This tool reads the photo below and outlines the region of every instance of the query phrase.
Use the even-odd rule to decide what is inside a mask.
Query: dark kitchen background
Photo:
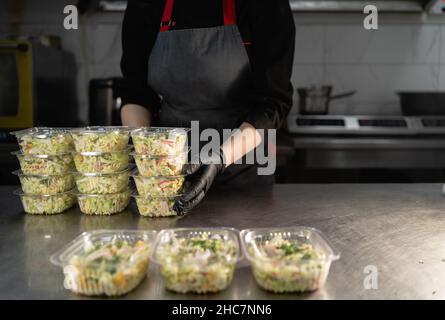
[[[277,144],[278,167],[276,178],[278,183],[365,182],[444,182],[445,177],[445,18],[442,1],[372,1],[379,9],[379,30],[365,30],[363,25],[365,1],[291,1],[296,23],[296,46],[294,70],[292,80],[296,90],[294,107],[285,128],[280,131]],[[25,77],[15,72],[5,52],[17,51],[26,57],[20,41],[29,40],[32,46],[33,58],[32,73],[33,81],[31,106],[34,112],[33,125],[79,126],[117,124],[119,120],[117,111],[120,105],[119,92],[124,89],[120,81],[121,25],[125,1],[25,0],[0,0],[0,125],[3,117],[9,115],[26,93],[15,88]],[[9,154],[17,147],[7,133],[11,129],[1,124],[0,179],[2,184],[18,183],[10,172],[18,167],[16,159]],[[70,4],[78,5],[81,12],[78,30],[64,30],[63,25],[63,8]],[[13,99],[15,90],[19,99]]]

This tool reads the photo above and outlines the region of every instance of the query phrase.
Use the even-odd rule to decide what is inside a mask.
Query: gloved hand
[[[225,167],[224,155],[221,149],[218,153],[213,153],[203,164],[200,160],[190,164],[187,166],[186,173],[188,176],[188,181],[186,181],[186,188],[183,195],[179,198],[175,204],[174,209],[180,216],[187,214],[189,212],[199,204],[209,190],[216,176],[222,173]]]

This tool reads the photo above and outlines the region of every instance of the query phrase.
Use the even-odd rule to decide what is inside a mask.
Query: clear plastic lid
[[[28,135],[32,136],[36,138],[44,139],[49,138],[54,136],[65,135],[69,134],[71,129],[72,128],[59,128],[39,127],[33,127],[35,128],[30,128],[22,130],[11,132],[10,134],[15,136],[19,138],[23,136]]]
[[[17,157],[23,157],[34,158],[45,159],[61,157],[66,156],[71,156],[71,153],[65,153],[49,155],[45,154],[26,154],[20,151],[14,151],[16,152],[11,152],[11,154]]]
[[[106,245],[112,243],[117,240],[121,240],[133,244],[139,241],[143,241],[149,245],[151,251],[157,232],[153,230],[95,230],[97,231],[84,232],[71,242],[66,245],[50,257],[51,263],[58,266],[65,266],[69,264],[72,257],[85,255],[94,245]]]
[[[130,166],[128,168],[119,172],[113,173],[83,173],[76,171],[74,171],[71,173],[78,177],[82,176],[85,177],[111,177],[126,173],[130,173],[130,172],[133,168],[134,167]]]
[[[74,190],[75,189],[68,191],[64,192],[55,194],[30,194],[24,193],[22,189],[18,189],[14,191],[13,192],[14,195],[30,197],[39,197],[37,198],[43,197],[47,197],[47,198],[60,196],[63,195],[69,195],[73,194]]]
[[[227,261],[235,264],[236,263],[243,259],[243,251],[242,253],[239,237],[239,231],[233,228],[228,228],[223,227],[219,228],[188,228],[166,229],[161,231],[157,236],[152,256],[152,260],[161,265],[159,255],[165,253],[169,246],[178,244],[178,240],[185,239],[197,239],[195,238],[222,240],[225,242],[231,241],[235,248],[235,253],[233,254],[228,253],[224,248],[219,252],[213,252],[214,255],[219,256],[223,256]]]
[[[138,194],[136,191],[133,191],[131,195],[132,197],[136,199],[149,200],[175,200],[182,196],[182,194],[180,194],[172,196],[154,196],[148,195],[146,196]]]
[[[130,196],[132,192],[133,191],[129,188],[121,192],[116,193],[102,194],[85,194],[80,192],[76,189],[71,190],[70,193],[78,197],[83,197],[81,198],[90,197],[101,198],[112,197],[116,197],[124,195],[126,196],[126,195]]]
[[[109,152],[77,152],[73,151],[72,153],[73,155],[90,156],[101,156],[111,154],[120,154],[125,153],[131,155],[132,147],[130,146],[129,145],[126,149],[113,151]]]
[[[136,157],[143,159],[168,159],[187,158],[188,156],[189,150],[187,147],[184,151],[178,154],[168,155],[153,155],[143,154],[139,154],[135,152],[131,152],[129,156]]]
[[[183,178],[184,178],[188,175],[184,174],[171,176],[165,176],[161,175],[157,176],[146,176],[140,175],[140,174],[137,168],[134,169],[130,171],[130,177],[135,178],[137,178],[149,180],[161,179],[172,180]]]
[[[182,135],[187,135],[188,133],[191,129],[189,128],[176,128],[156,127],[145,127],[137,129],[131,131],[131,135],[134,136],[154,136],[159,135],[166,136],[164,135],[171,136],[173,139],[175,136]]]
[[[297,244],[310,244],[313,248],[319,252],[322,252],[325,259],[330,261],[334,261],[340,259],[340,252],[334,249],[327,239],[319,230],[308,227],[289,227],[285,228],[262,228],[242,230],[240,235],[244,251],[249,261],[276,261],[280,259],[280,257],[275,250],[265,250],[264,245],[270,242],[271,240],[279,238]]]
[[[73,172],[58,174],[26,174],[21,170],[16,170],[12,172],[12,174],[20,177],[21,176],[32,177],[43,178],[60,177],[73,175]]]
[[[132,129],[131,127],[125,126],[92,126],[90,127],[76,128],[71,130],[72,133],[77,134],[100,134],[119,133],[129,133]]]

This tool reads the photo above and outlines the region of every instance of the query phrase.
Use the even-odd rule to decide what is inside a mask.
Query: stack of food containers
[[[77,197],[80,209],[84,214],[93,215],[109,215],[121,212],[128,206],[131,193],[129,189],[129,158],[130,148],[128,144],[131,130],[127,127],[86,127],[88,128],[75,129],[71,131],[72,136],[75,148],[74,157],[74,161],[77,171],[75,174],[75,180],[78,191],[75,193]]]
[[[71,192],[74,187],[74,182],[72,171],[74,166],[72,157],[73,143],[70,133],[67,129],[43,128],[32,128],[11,133],[17,137],[21,151],[12,153],[19,159],[21,170],[13,172],[19,177],[22,186],[22,190],[18,190],[14,193],[20,196],[25,212],[32,214],[55,214],[63,212],[73,206],[75,199]]]
[[[187,139],[188,129],[178,128],[141,128],[131,132],[135,152],[131,154],[135,159],[137,170],[131,175],[135,182],[138,193],[132,194],[136,201],[139,212],[142,216],[153,217],[163,217],[174,216],[177,214],[173,209],[174,204],[182,189],[185,181],[184,170],[188,155],[187,148]]]

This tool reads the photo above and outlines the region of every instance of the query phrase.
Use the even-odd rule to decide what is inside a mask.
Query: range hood
[[[441,5],[441,0],[377,0],[373,1],[355,0],[315,0],[311,1],[303,0],[290,0],[291,6],[294,11],[307,12],[362,12],[366,5],[374,5],[378,8],[380,12],[424,12],[424,11],[432,13],[440,9]]]
[[[441,0],[377,0],[373,1],[355,0],[314,0],[310,1],[304,0],[289,0],[293,11],[300,12],[363,12],[364,7],[369,4],[376,5],[380,12],[410,12],[414,13],[419,12],[438,13],[442,13],[442,7],[445,6]],[[105,11],[125,11],[127,1],[124,0],[98,0],[98,9]],[[91,0],[79,0],[80,2],[85,1],[91,2]]]

